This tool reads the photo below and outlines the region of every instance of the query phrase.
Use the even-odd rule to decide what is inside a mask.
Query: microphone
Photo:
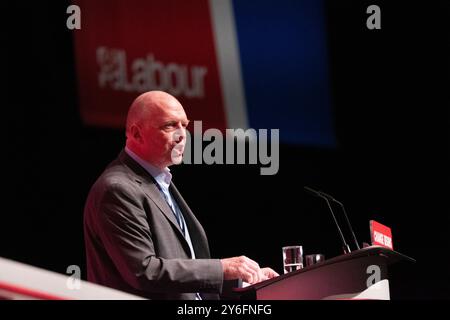
[[[320,192],[306,186],[303,188],[310,193],[325,200],[331,213],[336,226],[342,242],[343,246],[344,254],[350,253],[351,251],[349,245],[347,244],[342,232],[341,229],[330,204],[328,197],[326,196]]]
[[[358,250],[360,250],[360,247],[354,232],[350,222],[344,206],[341,202],[337,200],[333,197],[325,192],[319,191],[322,195],[326,197],[330,200],[340,205],[340,207],[341,207],[345,217],[347,225],[349,228],[351,232],[353,240]]]

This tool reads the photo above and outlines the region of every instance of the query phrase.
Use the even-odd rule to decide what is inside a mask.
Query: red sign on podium
[[[385,247],[390,249],[393,250],[393,245],[391,228],[388,227],[384,225],[373,220],[370,220],[370,227],[371,239],[372,245],[377,245]]]

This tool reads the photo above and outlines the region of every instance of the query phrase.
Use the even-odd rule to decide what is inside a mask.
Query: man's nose
[[[175,135],[175,139],[176,143],[179,143],[183,141],[186,137],[186,128],[182,127],[184,126],[179,126],[179,127],[176,131]]]

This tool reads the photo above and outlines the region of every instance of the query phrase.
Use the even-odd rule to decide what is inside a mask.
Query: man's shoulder
[[[125,189],[132,189],[137,184],[136,179],[137,178],[134,172],[124,164],[120,160],[116,159],[107,166],[107,167],[98,178],[91,189],[102,191],[111,190],[124,188]]]
[[[119,217],[120,216],[127,215],[128,209],[124,210],[116,210],[116,208],[135,208],[142,200],[145,194],[137,181],[135,173],[117,159],[110,163],[93,184],[87,196],[84,209],[85,225],[89,228],[95,228],[96,221],[107,215]],[[135,211],[129,211],[129,214],[135,214]]]

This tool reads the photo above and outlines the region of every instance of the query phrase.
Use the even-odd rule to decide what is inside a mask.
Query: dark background
[[[345,204],[359,242],[369,242],[369,220],[374,219],[393,228],[394,249],[417,259],[417,264],[398,264],[391,269],[391,296],[395,299],[441,299],[450,297],[449,220],[449,160],[450,20],[448,1],[424,1],[413,3],[409,1],[327,1],[327,20],[334,114],[338,145],[334,150],[288,145],[280,146],[280,170],[276,176],[259,176],[259,166],[238,165],[234,166],[183,165],[173,168],[174,181],[206,229],[214,258],[244,254],[281,272],[281,246],[301,243],[306,253],[321,252],[328,258],[341,254],[341,244],[325,203],[305,193],[302,186],[308,185],[330,193]],[[91,185],[107,164],[118,154],[124,143],[123,131],[83,126],[78,111],[72,32],[66,29],[68,1],[40,1],[10,5],[6,14],[14,17],[7,31],[7,103],[3,106],[6,135],[2,216],[0,224],[0,256],[63,273],[69,265],[77,264],[85,271],[82,217],[84,202]],[[365,25],[367,7],[370,3],[380,5],[382,14],[382,30],[368,30]]]

